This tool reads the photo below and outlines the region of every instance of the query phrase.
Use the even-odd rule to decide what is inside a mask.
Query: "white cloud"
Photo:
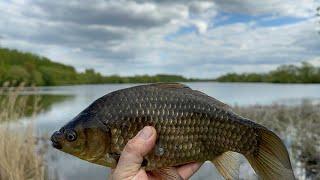
[[[78,69],[93,68],[105,74],[119,74],[123,75],[168,73],[181,74],[191,77],[213,77],[227,72],[266,71],[274,68],[280,64],[298,62],[319,57],[320,37],[316,32],[316,21],[311,16],[311,9],[315,7],[315,1],[281,1],[277,0],[265,1],[218,1],[214,3],[207,1],[190,1],[186,2],[170,1],[163,2],[151,1],[110,1],[96,0],[92,3],[88,4],[83,1],[54,1],[27,0],[23,1],[0,1],[0,10],[7,18],[0,20],[1,45],[31,51],[49,57],[56,61],[73,65]],[[215,27],[215,22],[227,17],[218,17],[219,12],[242,13],[249,15],[261,15],[268,14],[270,18],[290,16],[299,17],[309,17],[305,20],[292,24],[284,24],[280,26],[262,27],[253,22],[233,23]],[[181,29],[194,26],[198,32],[192,32],[180,33]],[[170,41],[166,37],[176,33]]]

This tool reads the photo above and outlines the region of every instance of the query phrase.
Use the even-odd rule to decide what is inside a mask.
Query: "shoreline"
[[[38,88],[55,87],[61,87],[80,86],[100,85],[130,85],[130,84],[134,85],[143,84],[162,83],[180,83],[184,84],[193,83],[205,83],[224,84],[243,84],[268,85],[320,85],[320,83],[283,83],[263,82],[241,82],[221,81],[186,81],[168,82],[164,82],[158,81],[160,82],[134,82],[114,83],[89,83],[69,84],[52,85],[42,86],[24,86],[24,89]],[[16,87],[18,86],[0,86],[1,89],[5,88],[9,88]]]

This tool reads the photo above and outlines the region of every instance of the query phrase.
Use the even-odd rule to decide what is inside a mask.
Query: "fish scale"
[[[109,100],[110,106],[106,106],[106,111],[110,112],[112,119],[109,125],[111,128],[112,145],[114,152],[120,154],[126,143],[141,129],[147,125],[154,126],[158,134],[158,139],[157,143],[161,143],[154,150],[145,157],[147,161],[146,169],[152,169],[182,164],[196,160],[201,161],[213,159],[227,150],[236,150],[243,153],[247,153],[254,150],[256,140],[247,141],[256,137],[254,131],[248,131],[247,123],[241,124],[242,119],[218,106],[214,102],[210,101],[201,95],[195,95],[183,93],[177,93],[169,89],[164,91],[159,92],[159,89],[155,87],[145,87],[143,94],[139,88],[130,90],[132,91],[120,92],[112,95],[114,99],[120,98],[121,101],[115,102]],[[156,153],[160,148],[163,148],[164,154]],[[247,143],[242,147],[240,141]],[[233,124],[237,124],[237,128],[233,128]],[[126,126],[122,125],[124,119]],[[113,103],[117,104],[114,107]]]

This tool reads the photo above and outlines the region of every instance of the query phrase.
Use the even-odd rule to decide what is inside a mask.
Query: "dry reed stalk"
[[[0,180],[29,180],[27,179],[41,180],[45,179],[45,168],[43,155],[38,153],[37,152],[38,146],[37,148],[36,138],[34,135],[33,127],[33,123],[31,122],[26,125],[21,124],[17,123],[9,123],[23,116],[23,112],[28,105],[27,102],[28,96],[24,96],[19,98],[19,93],[23,90],[23,85],[16,88],[6,87],[0,90],[0,95],[2,95],[0,98]],[[34,109],[38,109],[37,106],[38,101],[34,101]]]
[[[293,164],[294,167],[306,169],[305,175],[309,178],[314,179],[320,179],[320,110],[320,104],[315,105],[308,101],[304,101],[301,105],[294,106],[290,106],[280,105],[275,104],[267,106],[258,106],[260,105],[245,107],[235,107],[234,110],[243,116],[258,122],[262,124],[276,132],[284,139],[291,148],[291,153],[295,163],[299,161],[302,163],[302,167],[297,167],[299,164]]]

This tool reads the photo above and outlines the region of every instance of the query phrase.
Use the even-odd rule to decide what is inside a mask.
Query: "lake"
[[[259,84],[253,83],[226,83],[204,82],[198,82],[196,83],[185,83],[191,87],[204,92],[230,105],[249,106],[247,105],[261,104],[265,105],[273,103],[277,103],[291,105],[297,104],[305,100],[309,100],[316,103],[320,101],[320,85],[310,84],[267,84],[263,83]],[[36,115],[35,120],[37,127],[38,133],[42,135],[47,134],[51,135],[55,131],[65,124],[96,99],[109,92],[123,88],[129,87],[136,84],[108,84],[104,85],[84,85],[70,86],[48,87],[40,87],[36,94],[46,98],[51,96],[56,97],[63,97],[56,101],[48,100],[44,111]],[[83,161],[49,147],[47,159],[50,170],[50,176],[58,176],[58,178],[63,180],[76,179],[87,179],[91,178],[101,180],[106,179],[109,169]],[[206,163],[196,175],[191,179],[201,179],[210,177],[210,179],[217,178],[215,169],[210,163]],[[246,165],[241,167],[241,176],[245,177],[249,174],[253,173],[252,169]],[[31,117],[21,118],[21,122],[29,122]],[[25,94],[33,94],[32,92],[26,91]]]

